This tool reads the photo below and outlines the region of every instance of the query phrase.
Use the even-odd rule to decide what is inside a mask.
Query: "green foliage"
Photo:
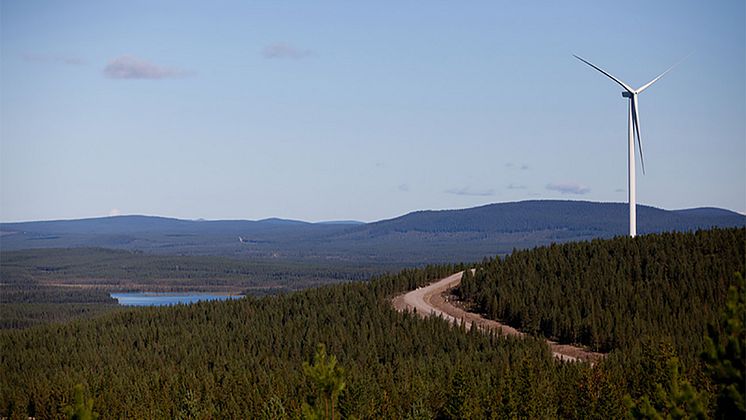
[[[682,377],[678,357],[672,357],[667,360],[668,373],[663,381],[655,384],[655,392],[652,399],[650,395],[643,395],[637,403],[627,396],[627,402],[630,408],[630,416],[635,418],[658,419],[687,419],[691,418],[702,419],[708,418],[706,400],[694,387],[690,382]]]
[[[705,350],[702,356],[705,362],[707,370],[717,390],[717,399],[716,418],[746,418],[746,283],[741,274],[736,273],[736,283],[729,288],[728,295],[722,314],[720,323],[711,325],[709,335],[706,339]]]
[[[260,415],[260,419],[265,420],[284,420],[289,418],[283,403],[278,397],[274,396],[267,400],[264,404]]]
[[[0,417],[59,418],[67,398],[63,391],[83,382],[96,393],[96,409],[113,418],[283,418],[300,418],[304,413],[304,397],[309,396],[304,414],[356,418],[621,418],[628,412],[622,396],[627,395],[641,408],[646,397],[651,407],[664,414],[680,409],[690,413],[699,406],[688,401],[713,401],[697,364],[683,356],[673,370],[669,362],[675,355],[705,345],[695,334],[724,301],[731,280],[704,274],[730,271],[744,252],[731,244],[744,239],[744,230],[726,230],[703,233],[651,236],[517,252],[507,260],[486,260],[462,291],[479,295],[481,285],[499,280],[498,293],[488,301],[510,302],[528,325],[538,325],[539,331],[574,327],[572,318],[596,326],[583,332],[590,337],[604,337],[622,344],[596,365],[556,362],[543,340],[482,334],[451,327],[445,320],[395,312],[389,298],[466,268],[462,265],[431,266],[378,277],[370,281],[321,287],[283,295],[168,307],[125,309],[94,318],[0,333]],[[672,345],[641,345],[642,336],[670,335]],[[522,277],[526,287],[499,289],[511,278],[503,270]],[[610,324],[605,316],[640,312],[626,321],[615,316]],[[713,343],[727,343],[724,324],[717,324],[721,335]],[[692,262],[676,263],[670,254]],[[699,306],[695,311],[686,302],[687,298]],[[648,311],[641,309],[643,303],[654,308]],[[701,390],[695,394],[689,383]]]
[[[91,318],[120,309],[122,308],[116,304],[84,303],[6,303],[0,305],[0,330],[5,329],[17,329],[28,328],[37,325],[70,321],[74,319],[80,319]]]
[[[69,420],[94,420],[98,418],[99,414],[93,411],[94,399],[90,398],[86,399],[84,395],[84,388],[82,384],[77,384],[74,388],[73,404],[65,406],[63,411]]]
[[[281,259],[254,257],[250,259],[193,255],[185,256],[145,254],[136,252],[91,248],[74,248],[70,249],[41,249],[1,252],[0,277],[3,284],[0,295],[0,302],[67,302],[71,303],[94,302],[104,303],[110,299],[107,293],[100,289],[102,283],[108,287],[133,288],[154,287],[161,291],[180,291],[187,289],[191,291],[225,289],[246,290],[249,294],[270,288],[279,291],[288,291],[329,284],[365,279],[399,266],[383,264],[350,263],[343,261],[308,261],[286,258]],[[81,290],[46,286],[50,283],[82,284],[95,289]]]
[[[303,363],[303,371],[307,378],[311,380],[316,391],[314,406],[304,405],[304,417],[312,419],[334,419],[337,410],[336,406],[340,393],[344,390],[346,385],[344,379],[344,369],[337,364],[337,358],[333,355],[327,355],[325,345],[321,343],[317,345],[313,366],[306,362]]]
[[[449,397],[443,410],[446,418],[453,419],[479,419],[484,418],[485,414],[484,410],[479,404],[478,398],[475,394],[476,390],[465,373],[463,367],[458,367],[451,383],[451,388],[449,392]]]
[[[184,394],[174,416],[175,419],[184,420],[191,420],[204,418],[204,410],[203,406],[193,390],[189,389],[184,392]]]
[[[463,299],[472,303],[488,317],[501,320],[525,331],[567,343],[581,343],[601,352],[616,349],[639,351],[640,337],[670,337],[681,359],[687,362],[695,361],[703,349],[706,326],[717,319],[735,272],[746,269],[746,228],[733,229],[716,229],[691,233],[669,233],[549,246],[527,251],[517,251],[504,259],[496,258],[479,265],[474,276],[465,276],[459,291]]]
[[[352,263],[341,261],[329,261],[321,262],[292,260],[242,259],[211,256],[167,256],[103,249],[78,248],[74,249],[42,249],[4,252],[0,253],[0,329],[19,329],[47,323],[93,317],[118,308],[117,301],[109,296],[111,290],[172,291],[213,291],[242,293],[254,296],[270,295],[327,284],[361,280],[395,267],[387,264]]]
[[[431,420],[436,417],[423,401],[419,400],[413,403],[406,415],[405,420]]]

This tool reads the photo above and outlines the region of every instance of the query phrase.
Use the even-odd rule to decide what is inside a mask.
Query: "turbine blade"
[[[636,93],[640,93],[652,85],[677,66],[686,59],[694,53],[692,52],[674,64],[662,73],[653,79],[649,82],[637,89]]]
[[[644,85],[637,89],[637,93],[641,93],[656,82],[666,74],[672,70],[672,69],[679,63],[675,64],[659,75]]]
[[[640,153],[641,163],[643,174],[645,174],[645,170],[643,150],[641,142],[640,130],[639,107],[637,96],[636,94],[632,96],[631,100],[632,108],[633,123],[637,138],[639,151]]]
[[[626,84],[619,79],[602,69],[598,67],[586,60],[576,55],[572,55],[576,58],[602,73],[617,83],[630,93],[632,93],[635,91],[631,87]]]

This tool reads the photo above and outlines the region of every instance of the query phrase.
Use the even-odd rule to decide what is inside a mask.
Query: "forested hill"
[[[391,309],[390,297],[467,268],[463,265],[440,265],[381,276],[370,281],[315,288],[285,295],[166,307],[122,309],[96,318],[0,333],[0,418],[60,418],[86,404],[102,418],[383,418],[424,419],[541,418],[623,418],[631,414],[645,418],[743,418],[743,347],[746,287],[733,272],[744,269],[745,228],[643,236],[560,245],[515,252],[509,258],[484,261],[470,281],[473,294],[491,290],[498,301],[540,331],[575,332],[581,341],[587,336],[591,345],[610,343],[612,351],[596,365],[555,361],[544,341],[484,334],[462,327],[453,328],[440,317],[423,318]],[[698,354],[704,342],[709,343],[704,357]],[[526,279],[502,288],[511,279]]]
[[[517,202],[493,204],[467,209],[432,211],[418,211],[393,219],[372,223],[361,229],[376,234],[394,231],[447,232],[531,232],[549,230],[558,230],[588,232],[597,232],[602,236],[622,235],[628,231],[628,205],[624,203],[603,203],[579,201],[536,200]],[[746,224],[746,216],[723,209],[713,208],[700,208],[670,211],[648,206],[638,205],[638,233],[642,234],[676,230],[681,231],[694,230],[699,228],[741,226]]]
[[[582,201],[559,201],[545,200],[494,204],[468,209],[414,212],[397,218],[364,224],[346,222],[316,223],[277,219],[254,221],[231,220],[219,221],[199,221],[140,216],[125,216],[67,221],[55,221],[0,224],[0,247],[3,251],[33,248],[97,247],[136,250],[162,254],[215,255],[242,257],[258,257],[335,260],[413,264],[448,261],[471,261],[498,254],[508,253],[514,248],[526,248],[553,243],[612,237],[626,234],[628,227],[628,205],[623,203],[601,203]],[[638,209],[638,234],[668,231],[687,231],[701,228],[746,226],[746,216],[722,209],[704,208],[671,211],[640,205]]]
[[[703,350],[706,325],[715,320],[724,303],[729,285],[733,283],[736,274],[746,272],[746,228],[704,230],[693,233],[664,233],[633,238],[619,237],[614,239],[557,245],[515,252],[503,259],[495,258],[478,265],[474,276],[465,275],[458,294],[488,317],[500,320],[520,329],[566,343],[581,343],[601,351],[638,346],[642,336],[668,337],[685,357],[693,358]]]

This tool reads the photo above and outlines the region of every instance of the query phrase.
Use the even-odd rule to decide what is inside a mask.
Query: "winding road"
[[[466,311],[450,303],[446,296],[446,292],[458,286],[462,277],[462,271],[428,285],[395,297],[392,301],[394,308],[399,311],[414,311],[422,317],[433,316],[440,316],[456,325],[464,323],[468,329],[474,322],[481,331],[501,331],[503,335],[524,336],[525,334],[512,327],[500,323],[496,321],[487,319],[478,314]],[[563,361],[585,361],[593,363],[603,358],[604,354],[589,351],[583,348],[571,345],[562,344],[552,341],[546,340],[554,356]]]

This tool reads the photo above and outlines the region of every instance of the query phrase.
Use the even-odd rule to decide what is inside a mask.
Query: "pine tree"
[[[316,399],[314,408],[307,404],[304,405],[304,417],[314,419],[321,418],[334,420],[336,411],[335,407],[340,393],[344,390],[346,385],[344,379],[344,369],[337,364],[337,358],[333,355],[327,355],[326,349],[324,344],[318,344],[314,359],[313,366],[304,361],[303,368],[304,374],[311,380],[317,392],[319,398]],[[323,401],[323,407],[320,406],[319,400]]]
[[[678,357],[672,357],[666,362],[669,370],[668,381],[656,384],[655,399],[651,401],[648,395],[644,395],[639,402],[633,402],[629,398],[630,415],[635,418],[658,419],[687,419],[691,418],[702,419],[708,418],[705,399],[687,379],[681,377]]]
[[[722,316],[722,332],[710,325],[710,333],[705,342],[706,347],[703,357],[708,371],[717,389],[717,399],[716,418],[746,418],[746,284],[741,274],[736,273],[736,284],[730,287],[726,304]]]
[[[84,388],[82,384],[77,384],[74,388],[74,401],[72,405],[69,405],[64,408],[64,412],[69,420],[94,420],[98,419],[98,413],[93,411],[93,406],[94,402],[93,398],[85,399],[84,394]]]

